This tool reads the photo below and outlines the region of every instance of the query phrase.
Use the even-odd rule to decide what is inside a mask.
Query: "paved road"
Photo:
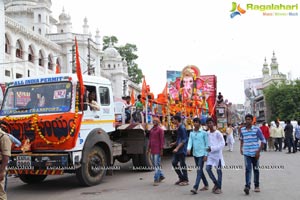
[[[177,179],[174,172],[171,167],[171,155],[163,156],[163,169],[167,179],[157,187],[152,186],[153,180],[153,172],[142,172],[132,171],[132,163],[121,164],[115,164],[121,166],[121,170],[115,171],[114,176],[106,176],[101,184],[96,186],[83,188],[79,187],[75,175],[56,176],[48,177],[43,183],[36,185],[28,185],[24,184],[18,179],[13,177],[9,177],[8,196],[9,200],[22,200],[26,199],[35,200],[65,200],[69,199],[76,200],[80,200],[85,199],[90,200],[103,199],[107,200],[126,199],[164,199],[181,200],[186,198],[193,199],[220,199],[224,200],[243,199],[249,199],[264,200],[268,199],[277,200],[290,200],[299,199],[300,195],[299,182],[300,184],[300,152],[293,154],[287,154],[284,152],[263,152],[261,158],[261,166],[265,168],[261,170],[261,193],[255,193],[251,190],[250,196],[245,196],[243,192],[244,182],[244,173],[243,158],[239,153],[239,144],[235,144],[234,152],[228,152],[226,146],[223,152],[226,164],[229,168],[223,170],[223,194],[214,194],[209,191],[200,192],[196,195],[191,195],[190,192],[197,173],[193,170],[189,171],[190,186],[175,186],[174,183]],[[195,162],[192,157],[187,157],[187,164],[191,167]],[[209,179],[210,188],[213,186]],[[271,167],[276,167],[276,169],[267,169]],[[235,167],[235,169],[230,169],[230,167]]]

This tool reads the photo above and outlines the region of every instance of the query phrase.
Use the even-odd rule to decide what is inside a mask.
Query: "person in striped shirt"
[[[245,179],[246,183],[245,186],[244,191],[246,195],[249,195],[249,193],[251,182],[251,177],[252,169],[253,167],[254,175],[254,184],[255,188],[254,191],[256,192],[260,192],[259,183],[259,161],[260,153],[263,148],[266,141],[261,131],[258,127],[252,125],[253,119],[253,115],[249,114],[248,113],[245,117],[246,125],[245,127],[241,128],[240,141],[240,152],[243,156],[244,154],[245,168]],[[258,143],[260,139],[261,143]]]

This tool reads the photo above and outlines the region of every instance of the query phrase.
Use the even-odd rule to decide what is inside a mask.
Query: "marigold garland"
[[[58,145],[64,143],[69,139],[70,139],[71,135],[74,133],[78,119],[79,103],[79,97],[78,93],[76,93],[75,106],[74,123],[72,126],[70,131],[68,135],[63,140],[55,142],[51,141],[50,141],[44,136],[43,135],[38,126],[38,115],[36,114],[34,114],[32,125],[31,129],[36,131],[34,132],[39,134],[38,135],[48,144],[53,144]]]
[[[38,119],[39,115],[37,114],[33,114],[29,116],[21,117],[11,117],[7,116],[3,118],[4,120],[11,121],[27,120],[32,119],[31,130],[34,130],[36,134],[37,134],[48,144],[53,144],[58,145],[63,143],[67,141],[75,131],[76,125],[78,121],[79,102],[79,96],[77,92],[76,94],[75,105],[74,124],[73,124],[69,133],[63,140],[55,142],[51,141],[48,140],[42,133],[38,125]]]

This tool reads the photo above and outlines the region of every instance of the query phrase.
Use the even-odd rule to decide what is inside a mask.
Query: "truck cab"
[[[3,130],[19,139],[24,144],[20,147],[12,147],[12,153],[11,160],[7,171],[12,174],[18,174],[21,180],[27,183],[34,183],[42,181],[49,175],[68,173],[75,173],[81,184],[88,186],[98,184],[102,179],[105,174],[108,167],[112,166],[113,162],[113,156],[118,156],[120,153],[120,145],[114,145],[110,138],[110,134],[115,131],[114,123],[115,119],[113,97],[111,85],[109,80],[99,77],[83,76],[84,84],[84,94],[80,94],[80,87],[76,74],[54,74],[37,77],[31,77],[18,79],[8,84],[4,96],[0,113],[0,126]],[[90,103],[87,97],[92,91],[95,95],[93,101],[101,107],[98,111],[91,108]]]

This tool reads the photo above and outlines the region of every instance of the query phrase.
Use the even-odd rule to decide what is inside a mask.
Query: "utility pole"
[[[127,84],[128,80],[123,80],[123,97],[127,96],[126,95]]]
[[[91,75],[91,71],[90,73],[91,67],[91,62],[90,47],[90,38],[88,38],[88,64],[87,69],[88,67],[87,71],[88,69],[88,75]]]
[[[88,53],[87,57],[88,57],[87,69],[88,75],[95,75],[95,67],[93,67],[95,59],[93,57],[92,59],[91,52],[91,48],[94,48],[95,50],[95,45],[98,45],[98,44],[94,42],[91,38],[88,38]],[[91,41],[94,44],[94,45],[91,45]]]
[[[72,66],[72,73],[76,73],[75,58],[75,45],[72,45],[72,50],[71,48],[72,56],[72,62],[71,60]]]

